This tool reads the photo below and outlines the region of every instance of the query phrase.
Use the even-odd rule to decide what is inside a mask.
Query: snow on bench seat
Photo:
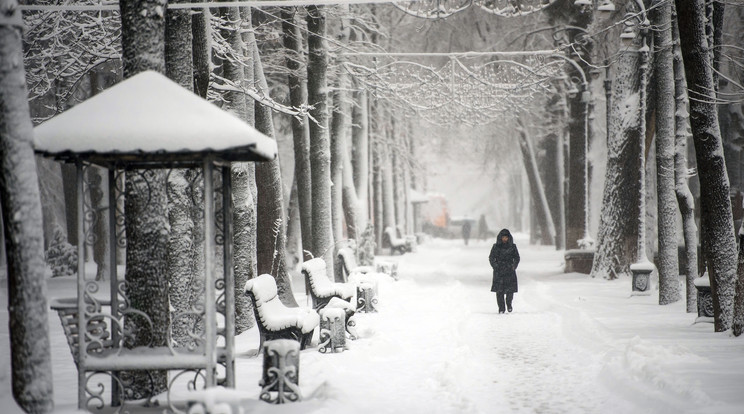
[[[384,230],[384,237],[386,242],[388,243],[391,250],[391,254],[392,256],[396,250],[401,254],[412,251],[412,247],[409,242],[406,241],[406,239],[397,237],[395,230],[391,227],[386,227]]]
[[[321,300],[328,299],[323,302],[324,306],[332,297],[338,297],[345,300],[351,299],[355,293],[355,286],[347,283],[335,283],[330,281],[326,274],[326,266],[325,261],[321,258],[315,258],[303,263],[302,270],[306,277],[306,284],[315,302],[316,298]],[[314,308],[318,309],[315,303]]]
[[[319,323],[319,316],[314,310],[306,307],[288,308],[281,302],[277,295],[277,289],[275,279],[270,274],[264,274],[246,282],[245,290],[252,300],[255,315],[261,338],[261,347],[265,341],[276,339],[294,339],[300,342],[302,350],[309,344],[313,332]]]
[[[372,266],[358,266],[354,252],[351,248],[346,247],[339,249],[338,254],[343,269],[346,273],[347,277],[355,273],[367,273],[375,271],[375,268]]]

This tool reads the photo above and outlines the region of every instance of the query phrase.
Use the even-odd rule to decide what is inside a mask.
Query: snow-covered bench
[[[384,230],[384,244],[387,243],[391,250],[391,256],[397,251],[401,254],[412,251],[413,249],[410,241],[404,238],[398,237],[395,230],[391,227],[386,227]]]
[[[78,365],[79,334],[78,319],[78,309],[77,298],[56,298],[51,301],[50,308],[56,311],[60,319],[66,339],[71,351],[75,364]],[[95,353],[99,354],[106,350],[114,348],[114,343],[111,339],[111,335],[106,322],[102,316],[87,319],[86,328],[88,335],[99,340],[91,343],[87,351],[91,353]],[[110,302],[102,301],[99,303],[104,306],[109,306]]]
[[[360,266],[357,264],[356,257],[352,248],[345,247],[338,250],[338,261],[340,264],[340,270],[346,280],[353,274],[359,273],[364,274],[376,271],[373,266]]]
[[[314,330],[319,325],[319,316],[314,310],[306,307],[292,308],[286,307],[277,296],[277,287],[274,278],[268,274],[263,274],[245,283],[245,291],[249,296],[253,304],[254,312],[259,330],[261,341],[259,350],[265,341],[277,339],[293,339],[299,341],[302,350],[310,343]]]
[[[337,298],[346,301],[350,301],[353,297],[355,293],[355,285],[348,283],[335,283],[330,281],[327,276],[326,269],[326,262],[321,258],[315,258],[303,263],[302,268],[302,272],[305,278],[306,289],[312,300],[312,306],[316,311],[321,309],[328,305],[332,298]]]
[[[346,316],[346,323],[347,331],[353,339],[357,336],[354,330],[355,322],[353,317],[356,311],[355,307],[352,305],[354,296],[356,292],[356,286],[352,283],[336,283],[332,282],[328,279],[325,261],[321,258],[315,258],[303,263],[302,268],[302,272],[305,278],[306,291],[311,298],[313,308],[317,311],[327,307],[344,309]]]

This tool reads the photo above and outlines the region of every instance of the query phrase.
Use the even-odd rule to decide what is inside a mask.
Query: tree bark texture
[[[203,8],[194,13],[191,17],[193,70],[193,89],[196,94],[206,99],[209,85],[211,53],[210,24],[211,13],[209,8]],[[194,0],[194,2],[204,2],[204,0]]]
[[[332,94],[333,109],[330,130],[331,159],[332,199],[332,223],[334,240],[339,241],[344,239],[343,224],[342,183],[343,179],[343,159],[342,150],[343,146],[342,142],[346,139],[346,131],[348,111],[344,89],[348,89],[346,78],[343,71],[337,75],[336,86]]]
[[[698,275],[698,262],[697,249],[698,245],[697,226],[695,220],[695,201],[689,187],[689,178],[687,154],[687,144],[689,136],[689,120],[687,90],[681,51],[679,43],[679,34],[677,24],[676,9],[673,4],[672,33],[674,46],[673,63],[675,90],[675,153],[674,157],[675,169],[675,191],[682,220],[682,229],[685,248],[686,310],[689,314],[697,311],[697,290],[694,285],[694,280]]]
[[[5,244],[1,247],[6,251],[7,270],[11,373],[12,393],[16,402],[26,413],[45,413],[54,411],[52,371],[47,313],[44,248],[40,194],[32,143],[33,131],[29,111],[23,63],[22,37],[23,21],[15,0],[0,0],[0,83],[0,196]]]
[[[644,138],[640,123],[640,78],[638,74],[640,67],[639,53],[633,51],[625,51],[617,61],[612,96],[610,126],[609,124],[607,165],[596,251],[591,272],[592,276],[614,279],[623,274],[629,275],[629,265],[635,261],[638,250],[639,206],[636,195],[640,193],[640,160],[638,154]]]
[[[369,135],[368,108],[368,99],[366,90],[360,90],[354,92],[353,96],[354,100],[354,105],[352,109],[352,130],[351,161],[353,168],[353,172],[354,184],[360,204],[360,217],[364,221],[359,224],[364,228],[369,218],[368,204],[369,200]]]
[[[734,307],[734,313],[732,325],[732,333],[738,337],[744,332],[744,221],[738,232],[738,257],[736,277],[736,291]]]
[[[678,301],[680,297],[677,240],[677,209],[675,193],[674,157],[675,153],[675,111],[674,90],[673,49],[671,19],[671,3],[665,3],[652,12],[652,21],[657,29],[654,31],[656,56],[654,60],[656,86],[655,90],[656,106],[656,156],[658,216],[658,241],[659,305],[665,305]]]
[[[384,229],[389,227],[396,231],[394,190],[393,175],[392,158],[390,142],[392,138],[390,135],[390,130],[386,128],[385,141],[379,144],[381,167],[382,189],[381,197],[382,195],[383,207],[382,211],[383,217],[382,228]]]
[[[127,171],[125,182],[126,193],[125,208],[127,242],[125,279],[127,283],[127,293],[131,307],[144,313],[151,319],[151,325],[139,318],[128,319],[126,328],[134,332],[134,339],[127,341],[126,346],[166,346],[170,321],[167,279],[168,232],[167,197],[164,171],[157,170]],[[163,4],[156,0],[132,0],[119,3],[122,22],[122,58],[124,79],[146,70],[153,70],[165,74],[165,24]],[[124,398],[137,399],[149,397],[167,389],[167,371],[135,371],[129,373],[132,379],[132,387]]]
[[[197,317],[192,313],[199,303],[203,303],[204,276],[204,268],[201,257],[203,250],[203,229],[202,215],[192,215],[195,209],[204,212],[200,207],[203,197],[196,197],[194,184],[201,185],[203,180],[194,181],[198,175],[196,170],[174,169],[169,172],[167,186],[170,232],[168,252],[168,265],[169,297],[171,304],[172,331],[171,336],[177,346],[186,347],[194,344],[189,334],[202,334]],[[167,10],[165,22],[165,61],[166,75],[181,86],[192,91],[194,87],[192,21],[190,10]]]
[[[292,117],[291,124],[293,137],[295,162],[295,180],[297,184],[297,192],[301,231],[302,247],[302,260],[306,261],[312,259],[312,194],[310,160],[310,141],[308,119],[306,115],[301,118]],[[283,42],[287,55],[286,63],[289,70],[287,81],[290,93],[290,102],[293,107],[298,108],[307,103],[307,88],[299,74],[304,68],[304,58],[301,33],[294,8],[281,8],[283,36]]]
[[[276,280],[279,299],[288,307],[298,307],[292,291],[291,277],[287,271],[286,264],[286,214],[284,204],[284,192],[278,156],[275,160],[259,163],[256,167],[256,183],[258,191],[257,206],[257,266],[259,275],[266,273],[271,274]],[[256,128],[261,132],[275,140],[275,133],[271,109],[264,105],[256,104],[255,109]],[[258,88],[268,95],[268,87],[258,49],[257,44],[254,48],[254,77]]]
[[[326,17],[322,6],[308,6],[307,10],[308,46],[308,104],[313,106],[310,113],[316,122],[310,122],[310,151],[313,211],[312,216],[313,256],[325,259],[328,279],[334,280],[333,258],[334,254],[331,218],[331,186],[330,165],[331,157],[328,130],[327,86],[328,48],[325,40],[326,32]]]
[[[676,0],[681,47],[690,101],[690,118],[701,187],[701,218],[706,226],[702,236],[706,249],[713,293],[714,317],[714,325],[717,332],[728,330],[732,323],[736,275],[736,241],[733,225],[733,219],[729,194],[729,183],[723,155],[723,150],[716,107],[710,92],[715,90],[708,45],[705,34],[705,0],[680,1]]]
[[[353,177],[353,169],[347,143],[348,137],[340,142],[342,147],[341,152],[343,167],[343,177],[342,181],[343,189],[342,194],[343,200],[343,207],[348,238],[357,241],[359,236],[363,230],[361,223],[360,211],[360,203],[358,199]]]
[[[395,117],[391,117],[390,152],[391,156],[390,160],[391,164],[394,212],[395,225],[404,233],[406,228],[405,213],[405,193],[403,181],[403,172],[404,174],[403,160],[404,154],[402,150],[402,138],[404,137],[400,122],[395,119]]]
[[[373,221],[375,233],[375,241],[378,253],[382,251],[383,243],[384,216],[383,211],[383,182],[382,151],[380,142],[373,142],[372,159],[373,165],[372,169],[373,201]]]
[[[233,187],[234,257],[234,273],[236,293],[236,335],[254,326],[254,319],[252,305],[244,290],[245,282],[259,275],[257,268],[257,193],[255,174],[255,163],[232,163],[231,170]],[[253,60],[253,50],[256,39],[251,31],[251,8],[239,8],[242,23],[243,59],[244,63],[243,80],[244,85],[253,85],[255,78]],[[245,120],[249,125],[255,125],[255,101],[245,98]]]
[[[167,199],[164,172],[156,170],[143,170],[132,172],[127,172],[125,209],[127,242],[125,279],[127,284],[127,294],[131,308],[141,311],[149,317],[151,324],[139,317],[128,318],[125,328],[133,332],[133,339],[125,342],[125,346],[132,348],[139,346],[166,346],[170,324],[170,316],[168,294],[168,249],[169,233],[167,217]],[[126,395],[126,399],[140,399],[150,397],[167,389],[167,371],[150,371],[151,378],[143,371],[135,371],[130,373],[133,380],[131,392]]]
[[[301,231],[300,214],[298,200],[298,190],[296,180],[293,180],[292,187],[287,208],[287,227],[286,248],[287,252],[286,259],[288,268],[292,270],[297,270],[297,264],[302,262],[303,257],[302,248]]]

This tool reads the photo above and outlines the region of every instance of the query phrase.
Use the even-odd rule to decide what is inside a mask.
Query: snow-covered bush
[[[76,274],[78,258],[77,249],[67,242],[66,235],[61,227],[57,226],[54,230],[53,235],[53,239],[48,248],[45,254],[46,261],[52,271],[52,277],[67,276]]]

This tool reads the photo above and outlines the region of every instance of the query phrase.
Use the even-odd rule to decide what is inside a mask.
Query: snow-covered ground
[[[520,290],[515,296],[513,314],[498,315],[495,295],[489,292],[491,273],[487,258],[491,243],[475,241],[466,246],[459,240],[433,240],[419,247],[418,252],[384,259],[399,261],[400,280],[381,283],[378,313],[357,315],[357,325],[362,338],[350,343],[350,349],[340,354],[320,354],[315,346],[301,352],[300,381],[304,402],[273,407],[258,400],[262,358],[252,357],[259,343],[256,328],[237,337],[237,385],[253,412],[292,413],[482,413],[677,413],[744,413],[744,338],[734,338],[725,333],[714,333],[711,323],[694,323],[696,315],[684,313],[684,302],[658,307],[656,296],[631,297],[629,279],[611,282],[593,279],[581,274],[562,274],[562,253],[550,247],[528,246],[523,236],[515,235],[522,258],[518,271]],[[56,314],[50,313],[56,407],[68,410],[76,405],[76,371]],[[10,394],[8,332],[2,327],[0,335],[0,413],[18,412]],[[7,327],[7,292],[5,284],[0,291],[0,326]],[[69,281],[51,279],[49,290],[52,295],[72,290]],[[299,279],[294,287],[298,299],[305,304],[304,287]]]

